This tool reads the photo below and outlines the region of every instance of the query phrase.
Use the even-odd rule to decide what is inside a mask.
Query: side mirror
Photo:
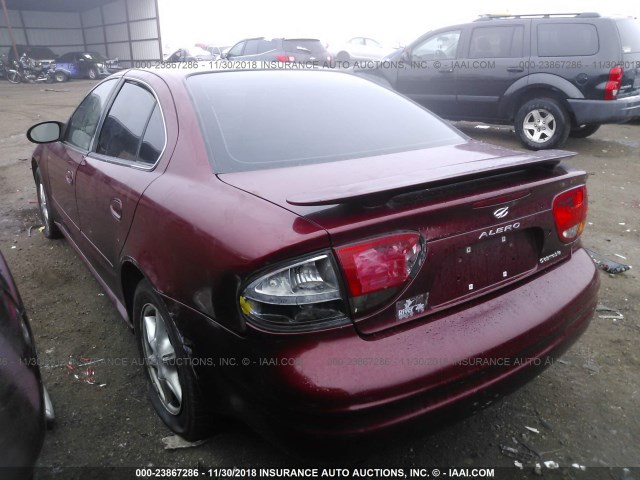
[[[225,59],[229,58],[228,55],[228,53],[222,52],[221,51],[219,58],[221,59]]]
[[[402,52],[401,56],[401,60],[406,61],[410,61],[411,59],[411,54],[409,50],[407,49],[406,49]]]
[[[50,121],[37,124],[28,129],[26,136],[30,141],[37,144],[52,143],[61,140],[61,137],[64,130],[64,124],[56,121]]]

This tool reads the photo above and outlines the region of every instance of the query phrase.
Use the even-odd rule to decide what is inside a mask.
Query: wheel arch
[[[537,73],[522,78],[510,86],[505,93],[500,108],[500,116],[513,122],[517,111],[526,102],[534,98],[551,98],[560,102],[563,107],[568,114],[572,125],[575,125],[575,116],[567,100],[570,98],[576,98],[580,99],[585,98],[582,92],[574,85],[567,80],[559,76],[545,73]]]
[[[134,327],[133,316],[133,311],[135,292],[136,288],[140,281],[145,279],[148,281],[147,277],[139,266],[131,258],[125,258],[121,264],[120,273],[120,283],[123,303],[127,314],[127,320],[130,325]]]

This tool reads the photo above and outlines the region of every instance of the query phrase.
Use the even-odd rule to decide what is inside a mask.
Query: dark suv
[[[316,62],[320,65],[331,62],[332,58],[321,41],[317,39],[297,38],[281,38],[267,39],[263,37],[242,40],[236,44],[225,54],[221,57],[231,60],[275,61],[289,63],[297,63]]]
[[[596,13],[555,15],[484,16],[471,23],[447,27],[427,33],[401,51],[391,55],[372,72],[388,81],[393,88],[447,119],[478,121],[497,124],[514,124],[516,132],[524,145],[534,150],[558,147],[569,137],[586,137],[592,134],[604,123],[620,123],[640,115],[640,24],[632,18],[603,17]]]

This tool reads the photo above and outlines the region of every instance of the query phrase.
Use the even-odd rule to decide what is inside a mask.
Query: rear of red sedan
[[[215,355],[224,368],[199,370],[205,385],[213,386],[214,398],[224,398],[227,410],[240,415],[267,433],[279,432],[285,438],[346,440],[413,424],[415,419],[440,420],[444,412],[457,406],[471,409],[519,385],[552,363],[586,328],[596,306],[599,275],[579,242],[587,214],[586,174],[560,162],[569,152],[521,153],[472,141],[412,103],[399,100],[395,94],[356,78],[324,72],[233,72],[213,75],[193,75],[187,79],[214,172],[225,185],[239,189],[242,200],[234,214],[242,227],[229,226],[235,241],[218,232],[217,247],[233,255],[228,262],[218,255],[219,268],[236,273],[235,309],[221,306],[230,298],[214,294],[214,308],[225,312],[228,327],[237,333],[209,346],[195,341],[194,357]],[[199,338],[220,338],[218,325],[195,329]],[[271,219],[249,214],[259,205],[259,212],[278,211]],[[243,256],[244,236],[252,242],[252,253]],[[254,225],[257,233],[271,230],[271,236],[251,235]]]
[[[155,408],[170,428],[190,440],[207,436],[213,414],[231,414],[288,443],[359,444],[350,440],[443,420],[445,412],[469,412],[527,380],[550,364],[584,332],[594,311],[599,284],[597,271],[579,242],[587,214],[586,173],[572,169],[562,161],[573,154],[561,151],[519,152],[471,140],[418,105],[370,81],[335,71],[131,72],[118,76],[101,106],[79,172],[90,166],[104,172],[100,177],[77,174],[73,186],[79,207],[92,210],[88,221],[70,222],[59,212],[52,156],[37,150],[36,182],[41,178],[41,207],[73,244],[136,330]],[[134,158],[110,159],[114,138],[100,133],[128,91],[141,89],[152,110],[162,117],[166,139],[155,164],[141,169]],[[124,197],[125,216],[107,214],[115,194]],[[132,152],[141,152],[145,135],[132,139]]]

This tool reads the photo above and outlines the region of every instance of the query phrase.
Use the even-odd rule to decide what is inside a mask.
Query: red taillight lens
[[[280,62],[286,63],[295,61],[295,57],[291,55],[278,54],[280,55],[276,55],[276,60]]]
[[[345,276],[348,291],[351,298],[354,312],[369,309],[388,298],[386,294],[376,295],[381,292],[392,294],[401,286],[406,283],[411,276],[415,274],[424,256],[424,250],[422,238],[417,232],[406,232],[373,239],[336,249],[336,253]],[[373,303],[361,297],[372,296]]]
[[[605,86],[605,90],[604,97],[605,100],[615,100],[618,94],[621,84],[624,72],[621,67],[612,67],[609,72],[609,78]]]
[[[579,237],[584,228],[587,212],[587,192],[585,186],[581,186],[558,195],[553,202],[553,213],[558,235],[561,240],[566,243],[572,242]]]

